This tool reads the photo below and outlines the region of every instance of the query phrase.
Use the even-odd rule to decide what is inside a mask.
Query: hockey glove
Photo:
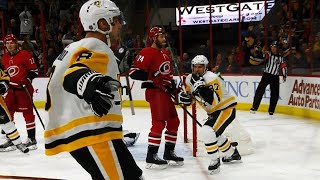
[[[114,99],[114,95],[110,92],[117,91],[120,87],[121,86],[119,81],[115,80],[108,76],[104,76],[98,73],[97,73],[90,72],[85,74],[78,80],[77,87],[78,94],[83,97],[83,98],[90,106],[95,115],[100,117],[107,114],[112,106],[112,100]]]
[[[6,93],[9,87],[8,88],[7,82],[3,81],[0,81],[0,94],[3,95]]]
[[[163,89],[167,90],[172,88],[172,86],[173,88],[172,79],[167,79],[164,77],[162,77],[161,73],[158,71],[157,71],[153,74],[153,78],[152,80],[155,86],[160,88]]]
[[[193,87],[193,94],[197,94],[199,93],[201,89],[205,87],[205,82],[203,77],[198,75],[192,74],[191,80],[190,81]]]
[[[179,100],[177,100],[179,104],[182,104],[187,106],[191,105],[192,101],[189,95],[186,93],[182,91],[178,93],[178,97],[177,99]]]

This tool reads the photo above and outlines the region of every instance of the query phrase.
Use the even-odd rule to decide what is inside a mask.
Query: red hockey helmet
[[[17,39],[15,35],[11,34],[7,35],[6,35],[4,39],[4,43],[6,43],[8,41],[17,41]]]
[[[161,34],[164,34],[165,33],[163,29],[159,27],[155,27],[151,28],[148,35],[151,40],[152,38],[157,36]]]

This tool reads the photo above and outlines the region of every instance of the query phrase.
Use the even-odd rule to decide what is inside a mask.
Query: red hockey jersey
[[[16,54],[11,56],[8,52],[4,53],[2,60],[3,67],[5,71],[6,71],[10,78],[10,85],[15,85],[19,86],[19,82],[26,80],[29,72],[33,70],[36,74],[37,72],[37,66],[35,61],[31,53],[25,50],[21,50]]]
[[[172,73],[171,60],[169,53],[165,49],[159,50],[154,48],[148,47],[143,49],[142,49],[136,58],[136,59],[134,63],[134,67],[138,68],[148,73],[148,80],[152,80],[154,76],[159,76],[159,75],[164,79],[171,80],[173,77]]]

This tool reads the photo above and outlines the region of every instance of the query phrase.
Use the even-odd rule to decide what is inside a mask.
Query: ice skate
[[[158,157],[157,153],[158,153],[159,146],[150,145],[149,144],[148,149],[146,160],[147,166],[146,164],[146,169],[163,169],[167,168],[168,164],[167,161],[164,160]]]
[[[17,145],[16,144],[16,148],[20,150],[20,151],[24,153],[28,153],[29,152],[29,148],[28,148],[24,145],[21,143]]]
[[[250,111],[251,114],[255,114],[256,112],[257,111],[253,108],[251,108]]]
[[[24,146],[28,147],[29,150],[33,150],[37,149],[37,142],[35,138],[28,138],[26,142],[25,141]]]
[[[138,139],[140,135],[140,133],[128,133],[126,134],[125,134],[123,138],[123,142],[125,143],[127,147],[133,146],[136,142]]]
[[[173,150],[169,151],[166,151],[164,154],[163,159],[167,161],[168,165],[172,165],[183,166],[184,164],[184,158],[182,157],[177,156]]]
[[[13,151],[17,149],[16,147],[10,139],[7,139],[7,143],[6,141],[5,143],[0,145],[0,152],[6,152]]]
[[[210,175],[215,174],[220,172],[220,164],[221,166],[220,162],[220,158],[216,159],[211,160],[211,161],[208,167],[209,173],[212,174]]]
[[[163,157],[163,159],[167,161],[169,165],[175,165],[180,166],[184,165],[184,158],[180,157],[176,155],[174,150],[175,148],[175,144],[173,143],[166,143],[165,145],[165,149]]]
[[[239,163],[243,162],[241,160],[241,156],[238,151],[236,147],[235,148],[234,153],[229,157],[222,157],[222,162],[227,163]]]
[[[269,117],[271,120],[275,120],[276,119],[273,112],[269,112]]]
[[[149,154],[148,152],[146,160],[147,166],[146,164],[146,169],[163,169],[167,168],[168,164],[167,161],[163,160],[164,159],[159,158],[157,154]]]

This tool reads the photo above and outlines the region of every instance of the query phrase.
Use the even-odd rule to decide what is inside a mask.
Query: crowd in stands
[[[319,1],[313,1],[313,16],[311,19],[311,8],[309,0],[284,0],[280,2],[282,8],[281,11],[274,12],[277,18],[281,16],[280,23],[274,24],[272,19],[268,19],[268,35],[266,39],[264,32],[264,21],[254,23],[254,22],[246,23],[249,25],[244,25],[241,33],[242,37],[242,42],[241,47],[235,46],[236,45],[227,47],[230,51],[224,52],[225,47],[214,46],[214,50],[213,57],[210,63],[212,71],[216,71],[224,73],[242,73],[246,74],[255,73],[261,73],[264,67],[264,63],[258,64],[252,64],[251,59],[264,59],[262,52],[264,50],[268,50],[268,46],[273,42],[277,41],[281,53],[286,59],[290,74],[318,74],[320,67],[320,23],[319,19],[320,11],[320,5]],[[209,4],[205,1],[190,1],[195,5],[205,5]],[[218,3],[234,3],[239,1],[226,1],[222,0]],[[193,51],[199,52],[200,47],[195,50],[190,49],[187,53],[193,54]],[[207,50],[204,54],[210,61],[210,56]],[[188,64],[185,60],[185,58],[182,58],[182,64]],[[208,48],[209,46],[207,41],[207,45],[200,45],[204,48]],[[188,73],[189,69],[185,69],[186,66],[184,65],[184,72]],[[236,39],[234,44],[237,44]]]
[[[199,53],[207,56],[210,61],[210,70],[225,73],[260,73],[263,68],[263,64],[251,64],[249,59],[256,58],[262,58],[262,50],[268,47],[271,42],[277,41],[282,52],[286,59],[291,74],[310,74],[320,70],[320,22],[319,18],[320,10],[320,5],[319,1],[313,0],[312,8],[309,0],[281,0],[281,10],[276,12],[278,17],[281,17],[281,22],[277,24],[273,24],[271,18],[268,25],[268,35],[267,40],[264,35],[264,21],[258,22],[243,23],[241,32],[242,38],[242,43],[240,48],[235,38],[233,45],[227,48],[214,45],[210,53],[210,41],[195,49],[184,50],[180,63],[179,44],[174,42],[169,36],[168,41],[172,45],[173,59],[180,66],[179,71],[175,69],[174,73],[190,73],[190,67],[191,59]],[[21,48],[32,52],[38,63],[41,75],[48,76],[51,70],[52,63],[66,45],[82,38],[83,34],[78,17],[78,11],[82,4],[86,0],[77,0],[68,2],[53,0],[29,0],[23,2],[12,0],[8,0],[8,6],[6,10],[0,8],[0,18],[5,20],[4,25],[5,34],[1,34],[1,36],[12,33],[19,37]],[[121,40],[125,46],[131,50],[130,54],[133,59],[141,48],[147,46],[146,37],[146,33],[142,34],[134,34],[129,25]],[[186,5],[207,5],[209,0],[188,0]],[[41,11],[44,16],[45,42],[42,42],[41,23]],[[226,3],[235,3],[239,1],[235,0],[217,0],[213,4]],[[313,7],[313,18],[310,17],[310,11]],[[114,48],[117,48],[118,44],[114,43]],[[212,52],[212,61],[209,57]]]
[[[7,5],[7,9],[0,9],[1,20],[4,20],[4,33],[1,34],[2,37],[8,34],[14,34],[19,38],[20,48],[31,52],[37,61],[41,76],[49,75],[53,61],[59,54],[62,51],[66,44],[82,38],[82,35],[79,30],[81,26],[78,20],[78,11],[85,0],[77,0],[60,4],[61,1],[51,0],[44,1],[40,0],[29,0],[23,2],[12,0],[8,0]],[[44,33],[41,32],[42,26],[44,24]],[[44,21],[42,25],[41,18],[43,17]],[[42,42],[44,36],[45,42]],[[43,52],[43,48],[45,48],[45,52]],[[45,56],[45,59],[42,57]]]

